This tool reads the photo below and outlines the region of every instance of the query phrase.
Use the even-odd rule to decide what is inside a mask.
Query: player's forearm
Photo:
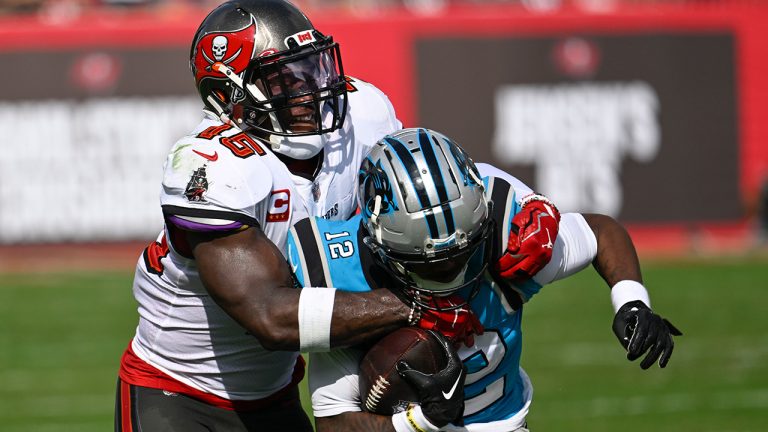
[[[379,290],[362,293],[353,293],[336,290],[331,300],[323,301],[300,299],[303,294],[318,294],[318,288],[306,288],[302,290],[282,287],[274,289],[267,299],[248,300],[252,304],[243,304],[244,310],[259,310],[260,312],[247,318],[245,322],[258,331],[257,335],[266,349],[277,350],[325,351],[333,347],[342,347],[355,345],[384,335],[407,324],[410,309],[387,290]],[[316,332],[324,332],[325,343],[321,341],[321,333]],[[307,303],[301,306],[302,301]]]
[[[598,214],[582,214],[595,234],[597,241],[597,254],[593,262],[593,266],[610,287],[622,280],[634,280],[642,283],[641,270],[637,254],[633,243],[625,228],[611,217]]]
[[[407,324],[410,309],[395,296],[385,289],[362,293],[350,293],[336,290],[333,301],[332,312],[324,312],[320,305],[311,303],[304,306],[304,313],[321,314],[331,313],[329,330],[330,347],[350,346],[379,337]],[[296,350],[305,349],[313,351],[325,350],[321,348],[308,348],[306,340],[302,341],[302,337],[307,338],[306,328],[301,332],[301,326],[313,325],[300,322],[300,297],[302,290],[284,287],[275,287],[265,296],[243,298],[239,301],[229,305],[226,309],[233,316],[250,332],[256,336],[264,347],[271,350]],[[318,288],[306,288],[303,290],[314,290]]]
[[[193,248],[201,280],[217,304],[238,323],[257,338],[264,348],[271,350],[300,350],[315,351],[326,350],[333,346],[349,346],[387,333],[406,324],[410,309],[388,290],[379,290],[362,293],[353,293],[312,288],[294,289],[289,268],[282,255],[260,230],[252,228],[245,231],[212,238],[199,235],[193,237]]]
[[[361,412],[347,412],[331,417],[320,417],[316,418],[316,422],[317,432],[357,432],[361,431],[372,432],[395,432],[391,417]]]
[[[310,302],[304,305],[304,314],[328,315],[326,330],[316,329],[326,333],[330,339],[326,348],[308,347],[307,334],[314,334],[312,321],[302,323],[299,317],[301,313],[300,298],[303,290],[317,290],[317,288],[294,289],[282,286],[272,288],[268,294],[257,296],[245,296],[227,305],[224,309],[258,339],[265,348],[272,350],[294,350],[323,351],[331,347],[350,346],[379,337],[407,324],[410,309],[387,290],[379,290],[363,293],[353,293],[336,290],[333,300],[332,310],[326,311],[317,303]]]
[[[388,290],[379,289],[373,291],[358,293],[337,291],[336,296],[331,327],[331,345],[334,347],[354,345],[388,333],[400,327],[407,325],[410,308]]]

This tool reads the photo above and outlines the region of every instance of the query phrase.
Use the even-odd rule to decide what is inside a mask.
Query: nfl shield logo
[[[317,182],[313,182],[312,189],[311,188],[313,198],[315,202],[318,202],[320,198],[321,193],[319,184]]]

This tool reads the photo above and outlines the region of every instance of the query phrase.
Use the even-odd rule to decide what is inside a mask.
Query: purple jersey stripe
[[[217,225],[207,224],[199,222],[195,222],[173,215],[168,216],[168,220],[181,229],[193,231],[213,232],[220,231],[228,231],[240,228],[245,224],[235,221],[225,225]]]

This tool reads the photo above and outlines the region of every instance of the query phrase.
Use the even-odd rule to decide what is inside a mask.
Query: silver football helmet
[[[382,262],[384,266],[404,287],[403,291],[409,299],[423,307],[434,309],[433,295],[446,295],[468,288],[473,288],[464,297],[468,302],[486,269],[490,243],[491,221],[489,215],[489,204],[484,194],[484,186],[476,167],[465,151],[449,138],[437,132],[422,127],[400,130],[379,140],[360,167],[358,183],[358,202],[367,234],[364,241]]]

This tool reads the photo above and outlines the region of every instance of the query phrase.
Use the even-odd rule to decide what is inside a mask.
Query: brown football
[[[404,327],[393,332],[381,339],[369,350],[361,361],[359,375],[359,384],[362,410],[383,415],[390,415],[405,410],[409,403],[418,403],[417,391],[409,383],[399,376],[396,367],[400,360],[405,360],[412,368],[428,374],[437,372],[446,366],[448,360],[439,342],[425,330],[415,327]]]

